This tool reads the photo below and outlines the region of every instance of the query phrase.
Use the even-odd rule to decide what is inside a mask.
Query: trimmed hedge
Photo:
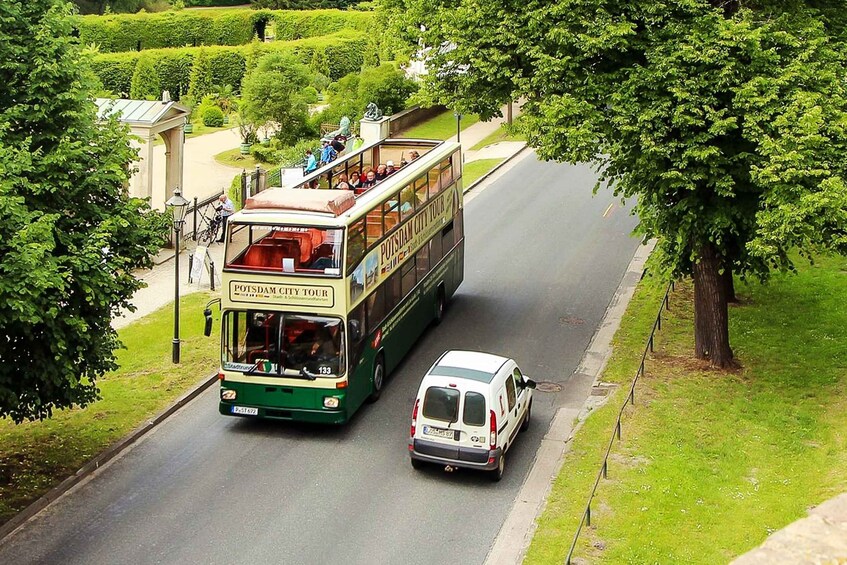
[[[264,37],[266,24],[272,20],[275,25],[276,40],[283,41],[327,35],[344,30],[366,31],[372,28],[374,20],[373,12],[329,10],[283,11],[234,9],[201,11],[186,10],[157,13],[117,14],[102,16],[77,16],[75,22],[82,44],[96,44],[101,53],[124,52],[172,47],[199,46],[234,46],[248,44],[256,34]]]
[[[247,57],[252,51],[256,57],[273,52],[290,53],[334,81],[361,68],[368,39],[366,35],[348,30],[325,36],[285,42],[255,43],[242,46],[230,46],[148,50],[141,52],[111,53],[95,55],[92,66],[105,88],[118,96],[127,96],[130,92],[137,62],[142,55],[153,63],[158,80],[158,88],[169,91],[173,99],[178,99],[187,93],[195,59],[202,48],[207,56],[206,64],[211,72],[211,84],[219,86],[229,85],[238,93],[245,70]]]
[[[101,52],[120,52],[172,47],[207,45],[242,45],[250,42],[259,29],[264,33],[264,24],[272,18],[270,11],[257,11],[246,9],[227,10],[185,10],[154,13],[123,14],[79,16],[75,18],[75,26],[78,30],[81,42],[85,44],[96,44]]]

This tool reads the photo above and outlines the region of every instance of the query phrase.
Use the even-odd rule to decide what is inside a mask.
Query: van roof
[[[443,354],[431,371],[431,375],[465,378],[485,383],[490,383],[497,372],[508,361],[506,357],[481,352],[452,350]]]

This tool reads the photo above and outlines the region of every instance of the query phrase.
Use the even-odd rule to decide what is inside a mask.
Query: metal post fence
[[[645,374],[645,362],[648,352],[653,352],[655,332],[661,329],[661,317],[663,309],[669,310],[669,293],[674,290],[674,284],[672,280],[667,288],[640,360],[639,366],[631,383],[629,393],[620,408],[611,437],[608,444],[599,470],[580,521],[574,536],[565,560],[566,565],[570,565],[577,542],[584,526],[591,527],[591,505],[601,478],[605,480],[608,476],[608,459],[615,440],[621,441],[621,420],[627,404],[634,405],[634,393],[636,384],[639,378]]]

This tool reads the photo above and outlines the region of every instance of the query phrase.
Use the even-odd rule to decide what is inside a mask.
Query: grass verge
[[[396,137],[445,140],[456,135],[457,127],[456,118],[452,111],[446,111],[418,125],[408,129],[400,134]],[[461,129],[464,130],[479,121],[479,117],[475,115],[462,116],[461,123]]]
[[[245,169],[252,169],[261,164],[251,155],[242,155],[240,152],[240,148],[236,148],[217,153],[214,157],[215,161],[223,165],[233,167]],[[267,168],[268,164],[263,167]]]
[[[477,180],[505,160],[502,158],[495,158],[493,159],[483,159],[472,161],[464,165],[462,171],[463,187],[469,187]]]
[[[173,324],[173,305],[167,306],[120,330],[119,335],[126,348],[117,352],[120,369],[107,375],[99,381],[102,399],[85,408],[59,411],[49,420],[15,425],[11,420],[0,420],[0,523],[5,522],[71,474],[92,458],[164,409],[203,377],[212,373],[218,368],[219,340],[204,337],[202,308],[210,297],[210,293],[195,293],[181,298],[181,364],[173,365],[171,361],[171,339]]]
[[[510,131],[510,128],[505,124],[501,124],[501,126],[482,140],[469,149],[475,151],[496,143],[508,141],[527,141],[524,135]]]
[[[821,258],[812,266],[802,266],[797,275],[776,275],[769,285],[739,285],[740,304],[730,309],[730,334],[734,350],[744,368],[730,374],[712,371],[693,360],[692,291],[689,283],[678,285],[645,373],[636,388],[636,406],[625,408],[622,442],[616,443],[609,461],[609,479],[602,479],[592,507],[592,526],[583,530],[575,554],[592,562],[724,563],[762,543],[768,534],[807,514],[807,509],[847,489],[847,355],[843,345],[847,339],[847,259]],[[615,339],[615,351],[602,380],[624,385],[585,421],[574,440],[539,523],[525,563],[561,563],[569,547],[597,472],[628,382],[633,375],[663,291],[663,284],[647,279],[640,286]]]

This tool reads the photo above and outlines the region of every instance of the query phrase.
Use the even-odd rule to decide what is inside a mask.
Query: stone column
[[[376,121],[370,120],[364,118],[360,120],[360,134],[364,141],[365,146],[366,145],[386,139],[389,135],[390,118],[385,116]]]

